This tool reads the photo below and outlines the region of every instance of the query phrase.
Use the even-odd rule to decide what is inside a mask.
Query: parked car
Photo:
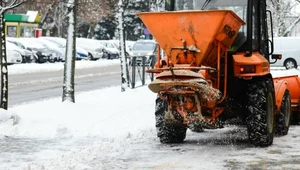
[[[125,49],[126,47],[125,52],[125,56],[126,54],[127,58],[132,50],[133,46],[136,41],[132,41],[126,40],[125,43]],[[109,40],[107,41],[113,42],[115,46],[116,46],[119,51],[121,50],[120,45],[120,41],[118,40]]]
[[[89,58],[92,60],[97,60],[101,58],[104,58],[106,51],[104,46],[100,44],[97,40],[84,38],[76,38],[76,42],[78,46],[82,47],[88,51],[89,53]]]
[[[273,64],[270,65],[272,66],[282,66],[286,68],[287,69],[297,68],[300,64],[300,45],[299,47],[300,41],[300,37],[274,37],[274,54],[282,54],[282,58],[281,60],[277,60],[277,62]]]
[[[86,60],[96,60],[102,57],[102,55],[103,54],[99,53],[90,47],[89,44],[85,44],[85,46],[84,47],[79,44],[78,45],[78,41],[76,41],[76,51],[77,55],[76,59],[79,60],[83,59]],[[66,48],[66,39],[58,37],[47,37],[43,36],[38,38],[49,40],[47,41],[50,41],[60,45],[61,46],[65,48]],[[87,47],[89,48],[86,48]]]
[[[22,63],[22,55],[18,52],[14,50],[8,49],[6,49],[7,63],[8,64],[17,64]]]
[[[22,57],[22,63],[28,63],[35,62],[36,57],[34,53],[33,52],[22,48],[18,46],[13,43],[6,41],[6,47],[8,50],[12,50],[16,51],[20,53]]]
[[[97,40],[97,41],[101,42],[99,43],[105,47],[105,54],[104,54],[105,56],[104,57],[108,59],[118,59],[120,56],[120,52],[118,48],[119,47],[115,45],[115,43],[109,40]]]
[[[154,40],[139,40],[135,42],[133,46],[129,56],[132,57],[136,57],[136,60],[137,64],[141,64],[142,62],[142,57],[146,57],[146,59],[145,63],[148,64],[154,64],[155,62],[156,57],[157,53],[157,49],[158,45],[156,41]]]
[[[33,40],[40,44],[49,49],[54,50],[58,53],[59,53],[57,60],[58,61],[64,61],[65,59],[65,47],[62,46],[53,42],[46,40],[47,39],[32,38],[32,40]]]
[[[48,49],[47,52],[48,50],[51,54],[52,59],[56,62],[56,61],[60,61],[64,60],[64,56],[65,56],[63,49],[64,51],[64,49],[53,43],[48,41],[36,38],[21,38],[19,39],[23,39],[29,43],[33,44],[33,45],[37,46],[37,44],[41,45],[42,46],[47,49]]]
[[[132,41],[126,40],[126,46],[128,49],[128,51],[132,51],[133,47],[133,45],[134,45],[136,41]]]
[[[7,37],[7,41],[15,44],[21,47],[21,48],[29,50],[35,53],[36,59],[35,57],[35,62],[40,63],[50,62],[54,62],[54,57],[52,55],[52,51],[37,43],[33,43],[29,42],[22,38],[15,38]]]

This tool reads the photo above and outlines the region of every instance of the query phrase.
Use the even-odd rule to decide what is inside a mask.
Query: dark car
[[[35,61],[36,59],[35,55],[32,51],[22,48],[19,46],[18,46],[15,44],[8,41],[6,41],[6,48],[12,50],[16,51],[20,53],[22,57],[22,63],[30,63]]]
[[[22,48],[29,50],[33,52],[35,57],[35,62],[38,63],[53,62],[58,61],[58,60],[60,53],[57,51],[46,48],[43,46],[39,44],[37,44],[33,42],[29,42],[28,40],[21,38],[7,38],[7,42],[8,41],[17,45],[21,47]]]

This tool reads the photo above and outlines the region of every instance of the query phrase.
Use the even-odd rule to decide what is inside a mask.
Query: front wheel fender
[[[276,114],[279,113],[281,106],[284,94],[286,90],[287,88],[288,90],[287,83],[287,82],[283,80],[276,80],[278,81],[274,81],[275,98],[276,100]]]

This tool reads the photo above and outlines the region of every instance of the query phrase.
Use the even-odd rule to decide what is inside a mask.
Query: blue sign
[[[144,34],[146,35],[150,35],[151,34],[149,30],[146,28],[144,30]]]

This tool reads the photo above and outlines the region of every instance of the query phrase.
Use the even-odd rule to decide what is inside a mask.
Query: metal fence
[[[155,61],[155,56],[150,56],[149,59],[147,57],[143,56],[136,56],[132,57],[129,57],[127,58],[129,62],[129,81],[132,89],[133,88],[140,86],[142,86],[146,85],[146,80],[148,80],[153,81],[154,77],[153,73],[146,73],[146,70],[154,67]]]

